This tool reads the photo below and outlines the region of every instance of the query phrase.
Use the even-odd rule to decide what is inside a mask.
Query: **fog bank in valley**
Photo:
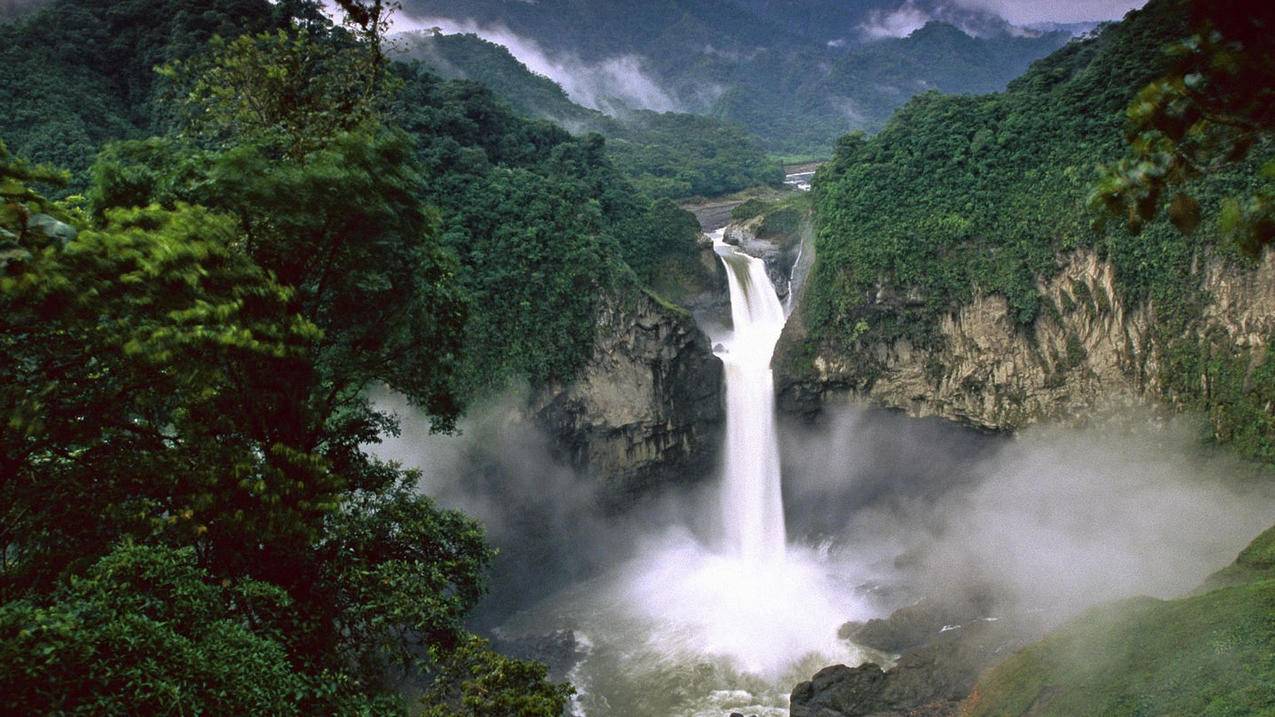
[[[1098,602],[1140,594],[1166,598],[1192,590],[1210,573],[1229,564],[1247,543],[1275,521],[1275,491],[1269,474],[1201,444],[1199,428],[1186,418],[1158,424],[1143,416],[1129,416],[1083,428],[1039,426],[1011,438],[990,439],[934,421],[918,421],[893,414],[847,407],[828,414],[816,429],[790,426],[785,438],[785,479],[790,513],[807,513],[805,540],[833,540],[838,551],[850,551],[885,578],[901,579],[928,593],[949,594],[967,589],[989,589],[1004,609],[1037,610],[1059,619]]]
[[[856,581],[904,585],[906,597],[990,589],[1000,609],[1038,611],[1052,623],[1098,602],[1140,594],[1166,597],[1191,591],[1206,575],[1228,564],[1250,539],[1275,522],[1275,495],[1270,478],[1258,475],[1255,468],[1201,445],[1197,428],[1186,419],[1150,429],[1141,419],[1087,428],[1036,427],[1011,438],[982,434],[946,422],[848,406],[828,411],[814,427],[786,419],[781,436],[789,540],[826,555]],[[547,436],[519,420],[515,396],[490,403],[472,413],[459,435],[432,435],[407,404],[387,395],[377,401],[400,416],[403,434],[375,448],[376,454],[422,471],[422,489],[443,504],[479,518],[500,550],[487,619],[496,620],[568,586],[640,557],[652,545],[689,536],[710,546],[719,527],[716,476],[653,496],[621,515],[603,512],[598,494],[605,482],[584,477],[554,458]],[[879,614],[899,605],[886,602],[873,606]]]

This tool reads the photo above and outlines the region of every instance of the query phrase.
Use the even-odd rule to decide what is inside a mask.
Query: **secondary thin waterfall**
[[[725,366],[727,411],[725,466],[722,488],[722,501],[725,547],[748,562],[781,560],[785,553],[785,535],[778,442],[775,423],[773,378],[769,363],[786,319],[784,310],[767,275],[764,262],[725,244],[718,233],[714,235],[715,249],[726,270],[729,285],[733,331],[719,355]]]

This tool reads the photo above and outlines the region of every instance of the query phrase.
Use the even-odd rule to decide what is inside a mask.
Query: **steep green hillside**
[[[164,108],[155,102],[156,66],[200,52],[213,35],[231,36],[284,28],[295,2],[274,4],[261,0],[216,0],[192,9],[189,3],[136,0],[104,4],[87,0],[49,0],[24,13],[20,21],[0,27],[0,103],[7,109],[0,117],[0,133],[15,154],[72,171],[72,188],[83,188],[87,170],[98,148],[108,140],[147,136],[165,127]]]
[[[405,59],[419,61],[444,78],[470,80],[484,85],[518,111],[530,116],[549,120],[573,130],[601,131],[610,122],[603,113],[576,105],[561,87],[549,78],[533,73],[504,47],[471,34],[436,34],[425,32],[404,34],[396,48]]]
[[[1248,351],[1197,334],[1205,301],[1196,271],[1206,252],[1241,267],[1250,261],[1219,240],[1216,222],[1222,197],[1249,192],[1259,183],[1258,168],[1272,151],[1259,145],[1247,163],[1208,175],[1193,188],[1210,220],[1193,234],[1182,234],[1162,218],[1134,236],[1116,222],[1096,231],[1085,201],[1096,179],[1095,166],[1125,156],[1124,111],[1136,92],[1167,66],[1163,46],[1187,35],[1185,4],[1167,0],[1155,2],[1094,39],[1073,43],[1035,65],[1003,94],[978,97],[945,97],[930,93],[914,99],[873,139],[851,134],[839,142],[835,159],[821,170],[814,185],[818,212],[818,261],[802,313],[811,338],[787,354],[799,371],[803,358],[821,350],[844,356],[869,384],[883,368],[874,356],[859,354],[866,346],[906,338],[921,349],[938,346],[937,322],[979,293],[1005,296],[1013,319],[1024,330],[1040,316],[1056,316],[1070,309],[1043,298],[1038,282],[1058,272],[1060,252],[1089,247],[1114,265],[1116,290],[1126,306],[1155,305],[1154,348],[1163,359],[1152,369],[1168,400],[1209,411],[1218,437],[1250,455],[1275,459],[1275,424],[1263,407],[1275,392],[1268,364],[1251,363]],[[909,297],[903,302],[877,302],[882,287]]]
[[[1275,714],[1275,563],[1272,559],[1275,535],[1275,528],[1258,538],[1227,571],[1244,571],[1245,581],[1178,600],[1164,601],[1140,598],[1093,609],[990,671],[980,682],[962,709],[962,717],[1006,717],[1029,714],[1045,717],[1118,717],[1126,715],[1158,715],[1188,717],[1233,717]]]
[[[666,279],[670,266],[694,281],[702,270],[693,255],[698,233],[685,216],[636,189],[612,164],[599,137],[576,137],[546,122],[520,116],[482,85],[469,81],[444,82],[429,72],[399,67],[402,90],[389,112],[410,135],[425,178],[418,198],[435,206],[445,242],[461,259],[461,276],[471,300],[463,362],[467,395],[501,386],[507,380],[528,379],[535,385],[567,378],[588,357],[594,330],[593,309],[600,291],[633,291],[637,284]],[[155,73],[155,65],[199,54],[213,35],[229,36],[286,25],[286,6],[251,0],[229,0],[196,13],[156,0],[140,0],[106,7],[80,0],[58,0],[16,24],[0,28],[4,58],[0,91],[12,93],[0,125],[0,136],[21,156],[71,171],[71,191],[86,188],[97,151],[109,142],[166,133],[180,122],[169,96],[185,92]],[[96,170],[99,194],[119,193],[140,204],[148,198],[218,204],[220,199],[193,194],[193,177],[207,168],[197,149],[204,140],[172,132],[165,142],[134,142],[110,148]],[[730,167],[717,175],[695,174],[696,181],[675,184],[679,191],[721,191],[703,181],[757,182],[747,168],[757,164],[778,172],[756,149]],[[664,186],[643,172],[662,172],[673,182],[690,159],[665,150],[676,162],[634,170],[641,185]],[[517,64],[515,88],[536,77]],[[678,141],[694,141],[722,129],[717,124]],[[729,133],[730,149],[747,153],[747,143]],[[636,162],[631,142],[621,154],[629,165]],[[477,40],[466,48],[500,50]],[[316,28],[326,22],[306,9]],[[493,55],[513,61],[501,50]],[[169,176],[185,173],[180,183]]]

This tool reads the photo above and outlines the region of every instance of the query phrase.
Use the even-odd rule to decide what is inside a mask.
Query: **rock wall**
[[[592,358],[570,384],[547,387],[532,404],[537,422],[555,438],[564,457],[581,469],[608,482],[607,498],[620,506],[656,484],[697,479],[710,475],[717,457],[724,418],[722,364],[712,353],[708,340],[687,314],[635,289],[630,296],[605,298],[598,314],[597,338]]]
[[[994,430],[1013,430],[1042,420],[1081,420],[1099,410],[1145,402],[1159,393],[1158,353],[1151,338],[1156,319],[1155,304],[1128,306],[1115,289],[1113,267],[1089,250],[1067,254],[1057,275],[1040,285],[1047,309],[1026,331],[1016,325],[1003,296],[980,296],[941,319],[936,347],[921,349],[904,340],[861,346],[854,357],[816,346],[810,362],[776,361],[776,377],[781,410],[809,415],[817,412],[826,401],[864,400],[919,416],[939,416]],[[1208,299],[1200,334],[1225,335],[1236,347],[1261,349],[1253,356],[1263,356],[1266,337],[1275,333],[1275,255],[1268,251],[1255,269],[1239,268],[1216,257],[1201,259],[1194,268]],[[781,339],[779,353],[789,352],[805,341],[805,329],[796,314]],[[877,293],[876,302],[890,301],[886,291]]]
[[[760,233],[766,215],[761,215],[745,221],[732,223],[727,226],[722,240],[737,247],[745,253],[763,260],[769,277],[775,288],[781,302],[787,301],[790,291],[794,289],[794,280],[799,257],[809,248],[813,259],[813,231],[809,221],[803,221],[799,230],[794,233]],[[804,264],[806,258],[801,257]]]

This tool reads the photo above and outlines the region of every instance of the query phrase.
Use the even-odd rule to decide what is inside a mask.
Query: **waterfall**
[[[795,279],[800,268],[805,244],[804,239],[799,242],[797,256],[790,270],[787,285],[787,291],[784,306],[785,316],[790,316],[793,310],[796,292],[794,287]]]
[[[702,504],[693,496],[686,515],[694,521],[655,526],[640,536],[638,552],[603,575],[574,586],[520,615],[509,634],[535,636],[567,628],[590,648],[571,676],[580,689],[579,711],[592,717],[717,716],[734,713],[772,717],[786,717],[791,689],[822,664],[863,664],[869,656],[837,635],[841,624],[871,617],[855,587],[865,581],[855,555],[786,540],[771,361],[786,315],[762,262],[723,242],[724,229],[708,234],[727,273],[733,323],[730,331],[712,322],[707,326],[725,368],[726,440],[719,493]],[[723,530],[714,536],[701,532],[700,510],[720,513]]]
[[[718,355],[725,365],[727,414],[725,458],[721,503],[725,548],[749,563],[781,560],[785,553],[785,535],[778,442],[775,423],[773,379],[770,364],[773,352],[785,322],[785,312],[766,273],[764,262],[722,242],[721,234],[714,234],[714,247],[725,268],[729,285],[733,329]]]

